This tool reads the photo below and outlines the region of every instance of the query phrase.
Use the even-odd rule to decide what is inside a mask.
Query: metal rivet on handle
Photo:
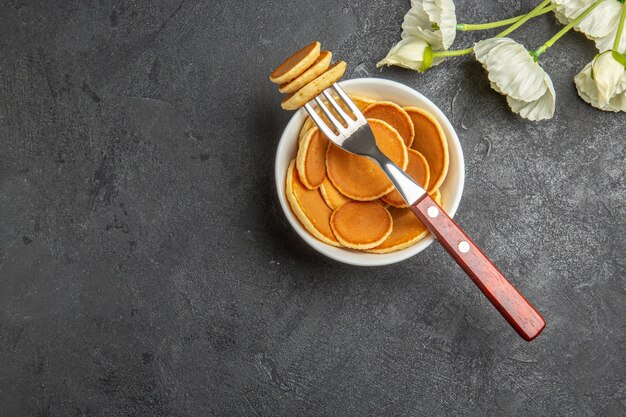
[[[429,217],[434,218],[439,214],[439,210],[435,206],[431,206],[427,208],[427,213]]]
[[[466,241],[461,241],[458,245],[459,252],[466,253],[470,250],[470,246],[468,242]]]

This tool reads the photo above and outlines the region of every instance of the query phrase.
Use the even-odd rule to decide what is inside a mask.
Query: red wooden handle
[[[435,236],[440,243],[462,268],[521,337],[528,341],[532,340],[539,335],[545,326],[545,320],[515,288],[493,264],[488,258],[468,237],[463,231],[430,196],[426,195],[411,206],[413,212]]]

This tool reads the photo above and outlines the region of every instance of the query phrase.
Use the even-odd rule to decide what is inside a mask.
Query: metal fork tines
[[[339,85],[335,83],[331,87],[355,118],[353,118],[338,104],[336,99],[329,92],[330,88],[324,91],[304,106],[306,111],[322,133],[334,143],[345,150],[368,158],[375,162],[389,178],[402,196],[409,205],[415,202],[427,192],[414,181],[399,167],[384,154],[378,147],[374,136],[364,115]],[[315,104],[319,107],[333,128],[331,128],[315,110]],[[334,115],[321,97],[322,95],[335,113]],[[336,118],[335,114],[341,119]]]
[[[331,87],[345,105],[356,118],[355,120],[349,115],[343,109],[329,92],[330,88],[322,92],[323,93],[305,105],[306,110],[322,133],[339,145],[361,127],[367,125],[367,121],[361,112],[339,85],[335,83]],[[335,129],[335,132],[329,127],[314,109],[312,105],[314,101]],[[341,122],[336,118],[322,100],[321,95],[325,97],[327,101],[332,107],[336,114],[342,119]]]

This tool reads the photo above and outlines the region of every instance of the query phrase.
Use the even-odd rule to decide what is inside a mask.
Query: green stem
[[[472,53],[473,52],[473,48],[466,48],[468,49],[458,50],[447,51],[435,52],[433,53],[433,57],[439,58],[442,57],[449,57],[467,55]]]
[[[531,19],[540,13],[543,8],[550,4],[551,0],[544,0],[530,12],[525,16],[496,36],[497,37],[504,37],[512,32],[518,28],[522,25],[527,21]]]
[[[599,5],[603,0],[597,0],[584,11],[577,17],[569,23],[558,32],[550,39],[541,46],[531,53],[535,59],[542,54],[548,49],[559,39],[566,33],[579,23]]]
[[[510,25],[515,23],[526,16],[526,14],[503,20],[488,23],[476,24],[457,24],[456,29],[459,31],[466,31],[485,30]],[[556,4],[552,4],[542,9],[542,10],[534,16],[534,17],[548,13],[556,8]]]
[[[622,11],[620,16],[620,20],[618,26],[616,36],[614,41],[613,50],[615,51],[619,51],[619,46],[621,39],[621,37],[624,27],[626,15],[626,4],[622,4]]]
[[[545,0],[528,13],[522,17],[514,24],[496,36],[497,37],[504,37],[518,28],[524,23],[529,20],[543,13],[543,9],[548,9],[552,10],[554,8],[552,6],[548,6],[552,0]],[[467,55],[473,53],[473,48],[468,48],[462,50],[434,52],[432,56],[434,58],[448,57],[457,56]]]

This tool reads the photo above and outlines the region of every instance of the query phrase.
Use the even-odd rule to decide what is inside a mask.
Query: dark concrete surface
[[[622,416],[626,414],[626,116],[595,110],[577,97],[572,77],[595,55],[593,45],[579,34],[569,34],[541,58],[557,90],[557,113],[553,120],[539,123],[524,121],[509,111],[503,98],[491,90],[482,67],[467,56],[443,64],[422,75],[399,69],[376,70],[375,64],[398,38],[408,1],[147,1],[143,2],[2,0],[0,4],[0,416],[18,416],[401,415],[412,416]],[[373,76],[400,81],[422,92],[442,108],[457,129],[465,151],[467,182],[457,219],[547,318],[546,331],[530,345],[518,338],[456,265],[436,244],[414,259],[387,267],[365,269],[338,264],[314,252],[292,231],[278,205],[273,183],[273,156],[280,133],[291,115],[278,107],[282,97],[266,76],[285,55],[315,38],[350,65],[345,78]],[[458,4],[459,21],[482,22],[530,11],[534,2],[464,2]],[[525,26],[515,37],[536,48],[560,28],[549,14]],[[455,48],[467,47],[485,33],[460,34]]]

